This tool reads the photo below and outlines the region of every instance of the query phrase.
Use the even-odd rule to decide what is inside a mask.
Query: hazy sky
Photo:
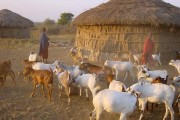
[[[68,12],[72,13],[76,16],[83,12],[100,4],[106,2],[110,0],[0,0],[0,10],[3,9],[8,9],[21,15],[25,17],[30,19],[35,22],[39,22],[43,21],[47,18],[53,19],[53,20],[57,21],[57,20],[60,16],[61,13]],[[172,4],[176,6],[180,7],[180,0],[162,0],[164,1]]]

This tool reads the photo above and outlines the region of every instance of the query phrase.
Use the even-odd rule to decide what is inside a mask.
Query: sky
[[[92,8],[97,6],[110,0],[0,0],[0,10],[3,9],[8,9],[25,17],[35,22],[43,22],[43,21],[48,18],[57,21],[58,18],[60,18],[60,15],[65,12],[69,12],[75,15],[75,17],[81,13]],[[168,3],[170,3],[178,7],[180,7],[180,0],[162,0]]]

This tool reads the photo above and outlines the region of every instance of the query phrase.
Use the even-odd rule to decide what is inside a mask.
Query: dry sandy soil
[[[58,96],[58,89],[57,80],[54,76],[54,83],[53,90],[52,101],[53,102],[49,103],[47,97],[43,98],[41,91],[41,87],[37,87],[34,98],[31,98],[30,95],[32,91],[32,82],[28,82],[28,84],[25,84],[21,77],[18,77],[17,74],[18,71],[22,71],[23,67],[20,60],[27,59],[31,50],[37,51],[38,45],[33,48],[22,49],[22,48],[10,50],[0,50],[0,60],[12,59],[12,68],[16,75],[16,83],[17,83],[16,87],[10,78],[7,79],[4,86],[0,88],[0,120],[6,120],[10,119],[19,120],[89,120],[89,115],[93,109],[92,100],[92,96],[89,101],[86,101],[84,93],[82,98],[80,100],[77,95],[72,96],[71,106],[67,106],[67,98],[64,94],[60,99]],[[68,65],[72,65],[71,59],[67,55],[70,48],[53,47],[49,47],[49,62],[51,63],[60,58],[64,63]],[[162,120],[165,110],[164,104],[160,104],[153,112],[146,112],[145,115],[144,120]],[[105,112],[101,115],[101,120],[118,120],[120,115]],[[161,66],[155,69],[166,69],[169,73],[169,77],[172,77],[178,74],[174,67],[169,66]],[[137,110],[129,116],[128,120],[138,120],[140,113],[141,112]],[[125,83],[128,86],[133,84],[132,80],[126,80]],[[179,120],[177,119],[180,118],[177,113],[177,109],[175,106],[175,120]],[[167,119],[170,120],[170,114]],[[137,71],[134,69],[135,73]],[[171,83],[171,81],[168,82]],[[132,78],[127,78],[130,79]]]

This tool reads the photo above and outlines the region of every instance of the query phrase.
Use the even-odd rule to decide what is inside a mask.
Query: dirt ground
[[[31,50],[37,52],[38,46],[34,46],[34,48],[21,49],[23,48],[8,50],[0,50],[0,60],[5,60],[12,59],[12,68],[16,75],[16,81],[17,85],[15,86],[11,79],[10,80],[9,76],[3,87],[0,87],[0,120],[12,120],[10,119],[17,120],[89,120],[89,115],[93,109],[92,100],[92,96],[89,101],[86,101],[84,93],[81,99],[76,95],[72,96],[71,103],[70,107],[67,104],[67,97],[63,94],[61,98],[58,97],[58,89],[57,80],[54,76],[54,82],[52,98],[52,102],[49,104],[47,97],[43,98],[41,90],[41,86],[36,89],[35,96],[31,99],[30,95],[32,91],[32,82],[25,83],[22,78],[17,76],[17,71],[22,71],[23,67],[21,63],[22,59],[28,59],[28,56]],[[54,47],[49,47],[49,62],[52,63],[56,60],[60,58],[64,63],[68,65],[72,65],[72,61],[67,55],[70,48]],[[153,112],[146,112],[145,115],[144,120],[162,120],[165,112],[165,108],[164,104],[160,104]],[[101,115],[101,120],[118,120],[120,115],[105,112]],[[160,66],[153,69],[164,69],[168,70],[169,74],[169,78],[170,78],[178,74],[174,67],[166,65],[167,66]],[[128,120],[138,120],[140,113],[141,112],[137,110],[129,116]],[[124,82],[128,87],[134,83],[136,83],[129,78]],[[180,119],[180,117],[177,112],[177,107],[174,107],[175,111],[175,120]],[[170,113],[167,119],[170,120]],[[135,67],[134,69],[135,73],[136,73]],[[168,82],[171,83],[171,81]]]

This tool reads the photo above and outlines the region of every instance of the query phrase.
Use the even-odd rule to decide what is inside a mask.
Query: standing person
[[[148,64],[153,65],[153,60],[152,55],[154,47],[154,42],[152,40],[152,34],[150,33],[148,33],[148,35],[144,43],[143,49],[142,60],[142,64]]]
[[[39,54],[40,58],[41,56],[42,62],[46,62],[47,63],[48,56],[48,52],[49,40],[48,42],[49,39],[46,34],[46,28],[43,28],[42,31],[40,39],[40,43]]]

